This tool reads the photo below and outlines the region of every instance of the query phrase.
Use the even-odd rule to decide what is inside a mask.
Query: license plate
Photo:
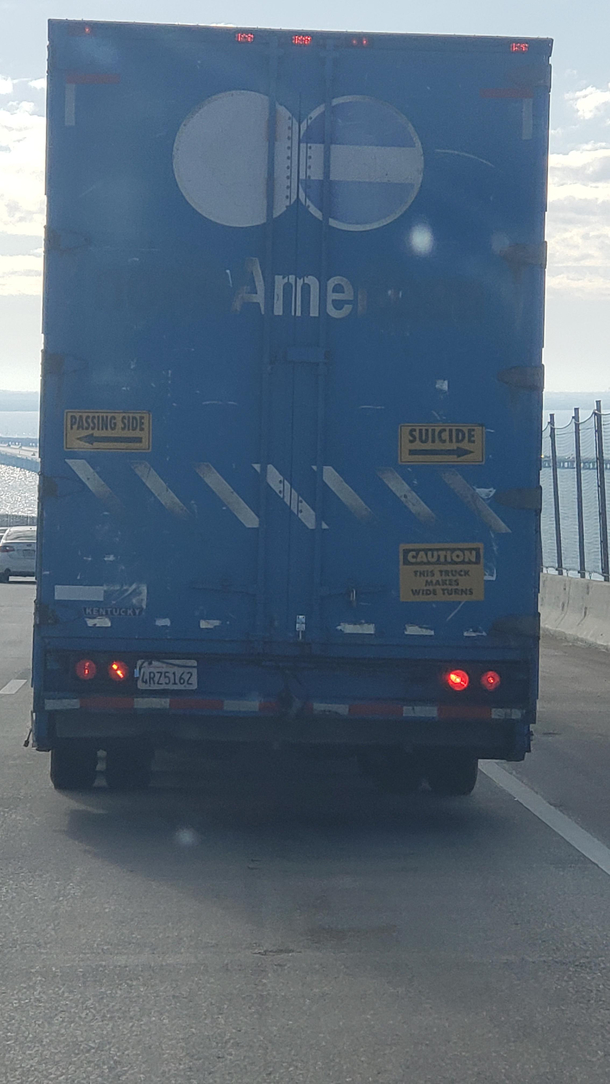
[[[139,660],[137,664],[137,688],[151,690],[158,689],[197,690],[197,660]]]

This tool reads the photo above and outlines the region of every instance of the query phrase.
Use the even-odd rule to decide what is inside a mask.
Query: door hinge
[[[536,366],[516,366],[502,370],[497,373],[497,379],[502,382],[512,387],[519,389],[535,391],[542,391],[544,387],[544,368],[541,364]]]
[[[513,488],[495,492],[492,499],[499,504],[511,508],[529,510],[540,512],[542,508],[542,490],[541,486],[526,488]]]

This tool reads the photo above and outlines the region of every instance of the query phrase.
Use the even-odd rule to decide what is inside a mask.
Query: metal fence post
[[[605,478],[605,468],[601,401],[596,401],[596,408],[594,414],[597,476],[600,541],[601,567],[603,577],[605,581],[610,581],[610,567],[608,537],[607,508]]]
[[[549,417],[553,492],[555,527],[556,555],[557,569],[558,575],[563,575],[562,541],[561,536],[561,522],[559,496],[556,444],[555,423],[555,416],[552,412]]]
[[[580,431],[580,414],[579,407],[574,407],[574,433],[575,455],[576,487],[577,513],[579,560],[579,574],[581,578],[586,578],[586,562],[585,549],[583,495],[582,480],[582,465]]]

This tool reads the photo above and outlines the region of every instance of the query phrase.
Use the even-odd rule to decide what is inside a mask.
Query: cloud
[[[13,93],[14,85],[13,80],[9,77],[4,76],[0,75],[0,95],[8,95]]]
[[[41,78],[28,81],[28,86],[36,90],[42,90],[46,89],[46,77]]]
[[[26,255],[0,255],[0,295],[21,296],[39,296],[41,292],[42,264],[43,262],[41,249]]]
[[[22,235],[42,235],[44,222],[44,179],[45,119],[35,114],[33,102],[13,102],[0,109],[0,232]]]
[[[610,104],[610,82],[605,89],[598,88],[591,86],[584,89],[566,94],[566,100],[572,104],[580,119],[585,120],[590,120],[603,113]]]
[[[556,292],[566,291],[583,296],[610,296],[610,144],[591,143],[582,145],[563,154],[551,154],[549,164],[549,181],[547,235],[549,243],[549,266],[547,280],[549,289]]]

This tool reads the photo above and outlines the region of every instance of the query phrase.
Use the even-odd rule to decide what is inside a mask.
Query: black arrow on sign
[[[76,438],[82,443],[86,443],[90,445],[97,444],[113,443],[130,444],[142,444],[144,440],[144,436],[139,436],[125,437],[120,435],[114,436],[97,436],[92,433],[85,436]]]
[[[437,456],[461,458],[465,456],[469,456],[475,454],[475,450],[470,450],[459,447],[455,449],[430,448],[426,449],[409,449],[408,456]]]

